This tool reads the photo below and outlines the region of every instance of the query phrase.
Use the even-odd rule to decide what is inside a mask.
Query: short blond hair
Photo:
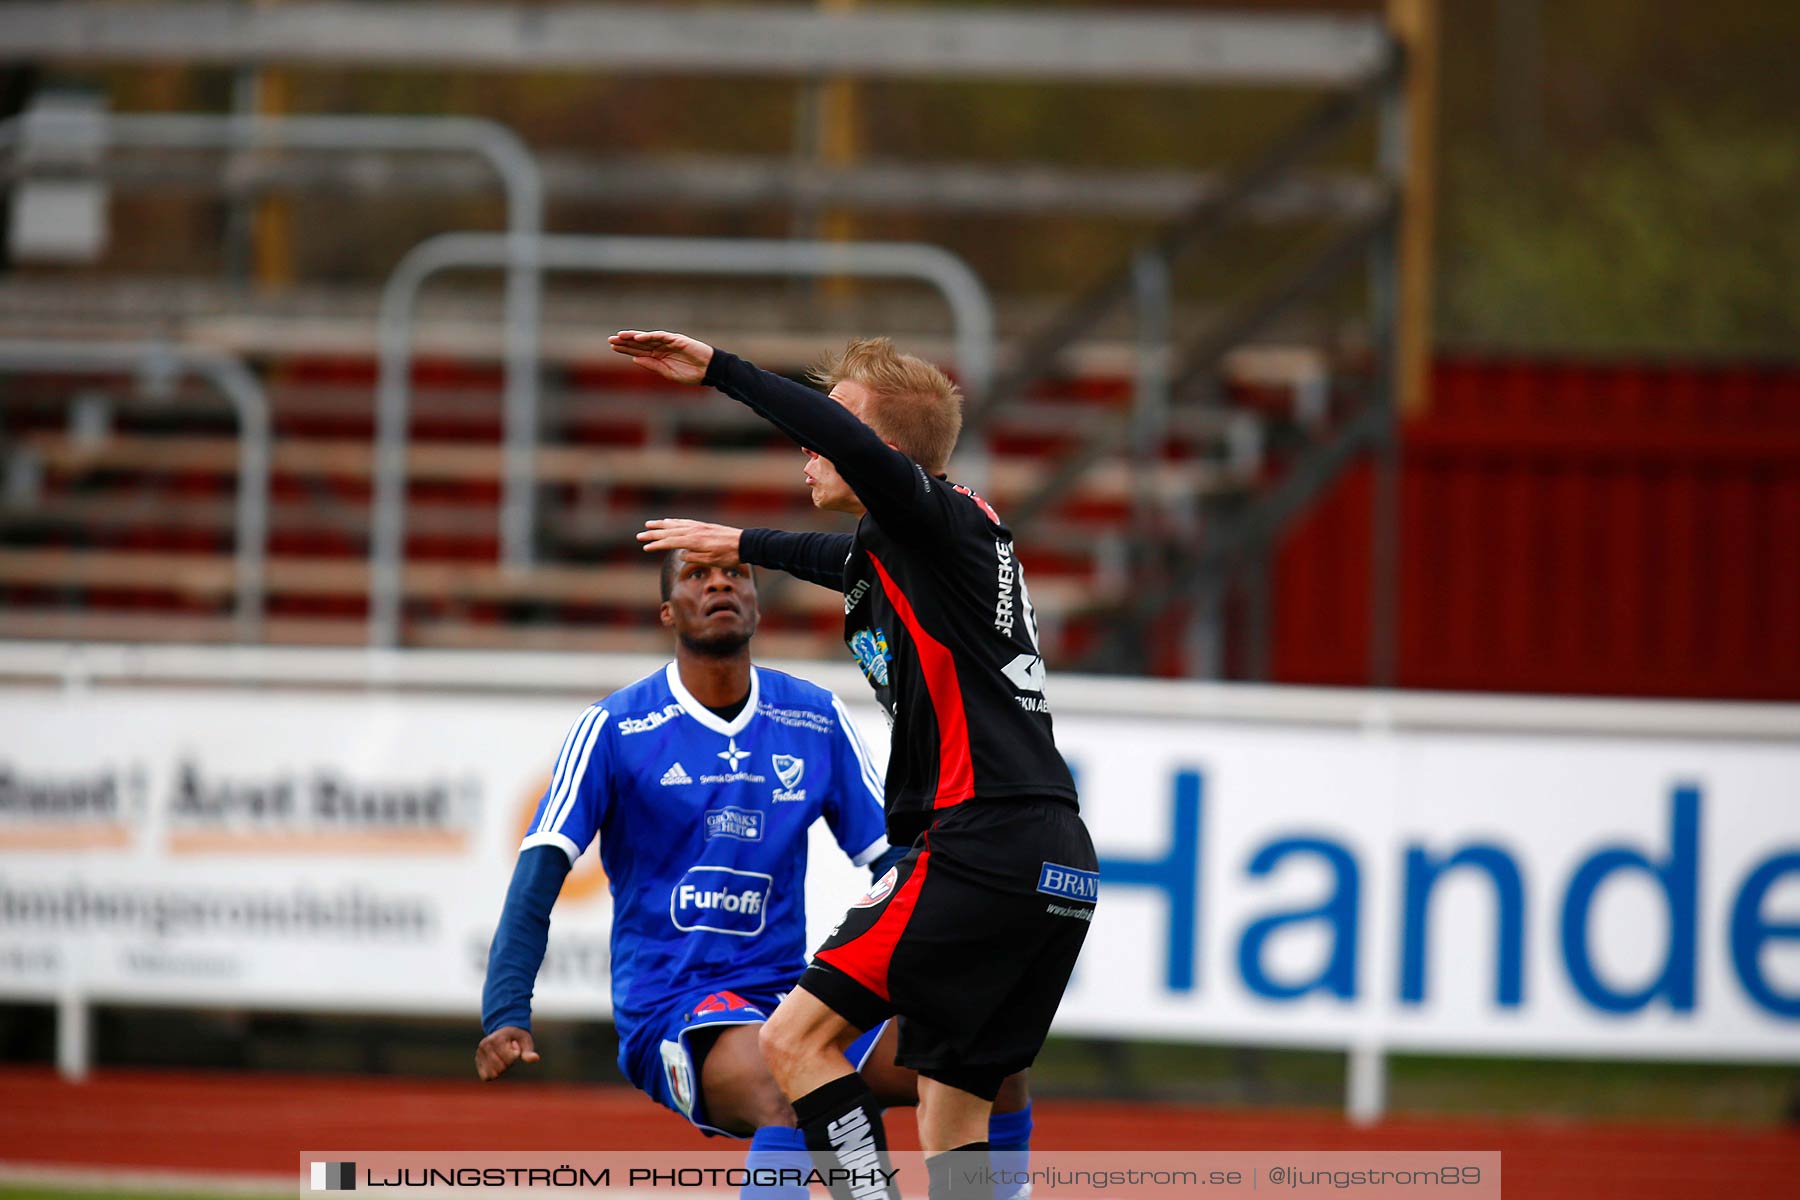
[[[854,338],[839,352],[827,356],[808,371],[808,378],[828,391],[844,380],[867,387],[871,398],[860,415],[865,423],[898,449],[936,475],[944,471],[959,436],[962,423],[962,393],[940,368],[915,356],[898,353],[890,338]]]

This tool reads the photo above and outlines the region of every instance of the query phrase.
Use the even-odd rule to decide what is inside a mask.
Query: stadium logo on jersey
[[[618,725],[618,731],[621,736],[627,736],[656,729],[679,716],[683,711],[679,703],[671,703],[660,710],[638,718],[622,719]]]
[[[762,814],[742,808],[728,807],[722,809],[706,812],[705,817],[704,839],[709,840],[720,837],[749,842],[757,842],[762,840],[764,822]]]
[[[671,890],[671,919],[676,928],[684,932],[712,932],[737,936],[756,936],[763,931],[772,888],[772,878],[769,874],[712,866],[697,866],[689,869]]]
[[[849,648],[867,677],[877,685],[884,687],[889,684],[889,664],[893,658],[883,629],[876,627],[857,631],[849,640]]]
[[[794,792],[806,771],[806,759],[788,754],[770,754],[769,760],[776,770],[776,777],[787,790],[776,790],[776,800],[781,801],[806,801],[806,792]]]
[[[852,908],[866,908],[878,905],[887,899],[893,891],[897,880],[897,866],[889,869],[870,889],[864,896],[853,904]]]
[[[694,1098],[694,1091],[691,1061],[685,1048],[679,1040],[663,1040],[660,1045],[665,1077],[672,1098],[683,1115],[691,1117]]]
[[[1091,903],[1097,901],[1099,873],[1048,862],[1043,862],[1036,890],[1042,893]]]
[[[662,786],[684,785],[693,783],[692,777],[686,772],[681,763],[677,760],[662,776],[660,781]]]

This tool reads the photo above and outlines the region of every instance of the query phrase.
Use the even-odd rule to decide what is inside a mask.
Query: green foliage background
[[[1448,336],[1536,347],[1619,353],[1794,355],[1800,348],[1800,211],[1794,200],[1800,177],[1800,138],[1792,128],[1707,122],[1678,112],[1663,115],[1652,137],[1606,148],[1585,164],[1521,180],[1492,159],[1471,155],[1456,165],[1464,193],[1448,213],[1443,237],[1448,280],[1442,322]]]
[[[1792,50],[1800,41],[1800,5],[1752,0],[1565,0],[1446,0],[1439,255],[1439,341],[1570,353],[1800,357],[1800,74]]]

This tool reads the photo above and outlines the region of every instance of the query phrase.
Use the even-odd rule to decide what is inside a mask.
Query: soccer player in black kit
[[[989,1110],[1004,1077],[1027,1068],[1041,1048],[1092,918],[1099,876],[1070,772],[1055,746],[1034,617],[1010,532],[986,501],[942,474],[960,429],[960,395],[942,372],[878,339],[855,341],[813,376],[831,389],[829,397],[681,334],[624,330],[609,340],[614,349],[666,379],[713,386],[759,413],[806,450],[806,479],[816,507],[860,515],[854,535],[742,529],[678,520],[652,521],[639,537],[647,550],[683,549],[689,561],[744,562],[780,569],[845,594],[846,639],[893,725],[885,798],[890,844],[912,846],[909,855],[850,910],[762,1031],[763,1051],[813,1151],[853,1163],[885,1149],[878,1107],[840,1051],[857,1033],[896,1012],[901,1016],[898,1061],[919,1071],[919,1135],[931,1173],[931,1197],[989,1194],[965,1175],[969,1152],[984,1152]]]

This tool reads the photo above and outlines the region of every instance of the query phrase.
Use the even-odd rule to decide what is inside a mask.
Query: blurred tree
[[[1800,224],[1794,218],[1800,189],[1800,143],[1790,125],[1766,126],[1666,112],[1649,140],[1620,143],[1555,174],[1521,175],[1492,156],[1467,156],[1456,168],[1464,177],[1462,200],[1446,214],[1444,331],[1451,338],[1527,348],[1607,352],[1723,353],[1792,356],[1800,342]]]

